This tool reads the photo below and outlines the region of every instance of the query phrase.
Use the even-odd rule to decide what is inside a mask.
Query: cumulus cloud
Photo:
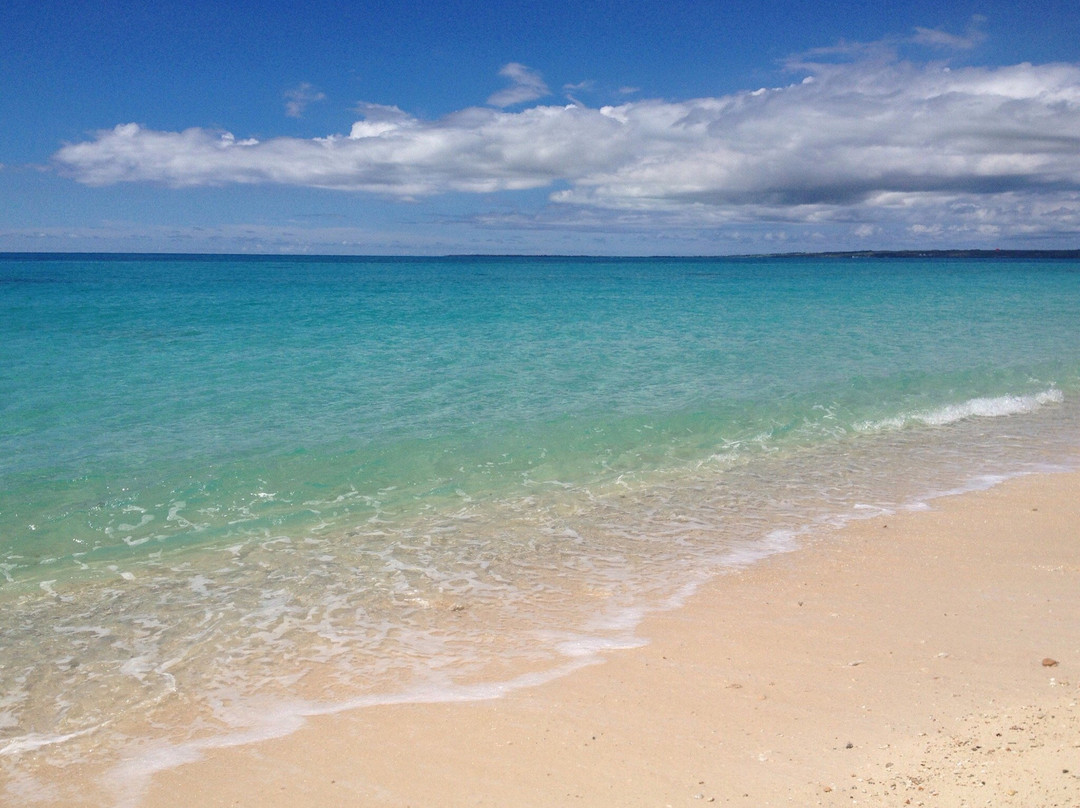
[[[536,106],[517,111],[472,107],[435,120],[420,119],[392,106],[362,105],[349,134],[310,139],[277,137],[258,141],[200,128],[168,133],[126,123],[61,149],[53,159],[82,183],[156,182],[172,186],[273,183],[376,193],[403,199],[448,192],[486,192],[552,187],[551,202],[583,209],[673,215],[707,226],[740,221],[847,222],[862,235],[884,219],[928,227],[942,216],[987,233],[1044,210],[1058,210],[1064,219],[1075,220],[1080,192],[1080,64],[950,68],[940,65],[875,59],[840,63],[802,63],[807,77],[786,86],[680,101],[644,99],[594,109],[580,104]],[[538,75],[516,63],[504,69],[515,85],[488,100],[495,107],[509,106],[548,91]]]
[[[539,73],[520,63],[509,63],[499,71],[499,75],[510,79],[512,85],[490,96],[487,103],[493,106],[503,108],[532,101],[550,95],[550,91]]]
[[[325,94],[309,83],[303,82],[297,86],[289,89],[284,92],[286,116],[300,118],[309,104],[327,99]]]

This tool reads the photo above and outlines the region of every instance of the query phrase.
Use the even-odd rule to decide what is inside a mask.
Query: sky
[[[0,9],[0,251],[178,252],[420,255],[453,254],[719,255],[833,250],[1080,247],[1080,12],[1074,0],[841,2],[633,0],[508,0],[495,4],[450,0],[175,2],[7,0]]]

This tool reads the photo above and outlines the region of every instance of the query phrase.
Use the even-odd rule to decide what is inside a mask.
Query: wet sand
[[[380,706],[312,719],[287,738],[209,752],[202,759],[157,774],[138,803],[147,806],[417,806],[581,806],[812,805],[1066,806],[1080,801],[1080,473],[1020,477],[988,491],[938,499],[930,511],[876,517],[809,541],[804,548],[722,576],[677,610],[652,616],[639,629],[648,646],[609,654],[605,661],[554,681],[488,701]]]

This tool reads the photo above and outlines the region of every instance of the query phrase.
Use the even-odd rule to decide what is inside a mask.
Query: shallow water
[[[1080,441],[1080,265],[1068,261],[865,259],[336,259],[130,256],[0,259],[0,607],[0,766],[10,798],[56,800],[56,768],[136,759],[144,773],[210,745],[288,731],[301,715],[401,698],[472,698],[588,662],[597,649],[631,645],[642,613],[671,604],[723,569],[797,546],[801,534],[1023,472],[1073,464]]]

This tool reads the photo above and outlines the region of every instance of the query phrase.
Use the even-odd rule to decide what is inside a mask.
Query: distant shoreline
[[[786,253],[752,256],[756,257],[861,258],[1050,258],[1075,259],[1080,258],[1080,249],[1058,250],[984,249],[945,249],[943,250],[877,250],[855,251],[835,251],[808,253]]]

